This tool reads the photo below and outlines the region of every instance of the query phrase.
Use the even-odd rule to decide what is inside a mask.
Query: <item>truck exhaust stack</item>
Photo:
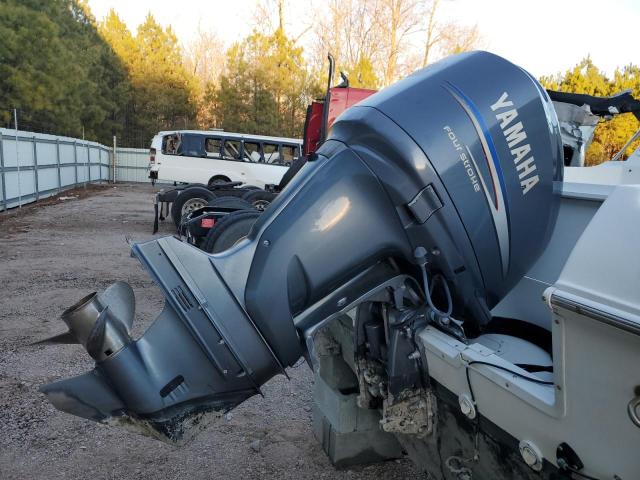
[[[310,352],[311,338],[321,324],[365,300],[412,285],[414,299],[426,313],[424,319],[463,338],[477,336],[491,319],[490,310],[517,283],[544,250],[557,215],[558,198],[554,183],[562,179],[562,147],[553,105],[540,85],[522,69],[490,53],[477,52],[455,56],[420,71],[349,109],[335,122],[326,142],[258,220],[248,237],[226,252],[210,255],[169,236],[133,246],[132,251],[165,293],[165,308],[141,338],[133,341],[128,333],[135,313],[131,288],[120,283],[84,299],[62,315],[72,334],[96,362],[94,371],[41,387],[57,409],[92,420],[128,426],[148,435],[178,443],[188,439],[195,430],[259,392],[261,385]],[[397,375],[415,382],[419,376]]]

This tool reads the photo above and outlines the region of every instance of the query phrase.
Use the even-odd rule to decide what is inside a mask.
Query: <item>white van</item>
[[[267,184],[278,184],[292,162],[301,155],[302,141],[298,139],[241,134],[214,130],[207,131],[187,130],[161,131],[153,138],[150,150],[149,177],[154,183],[156,180],[183,183],[199,183],[210,184],[228,182],[241,182],[263,188]]]

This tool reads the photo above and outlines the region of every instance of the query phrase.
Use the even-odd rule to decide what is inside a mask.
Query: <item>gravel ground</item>
[[[137,312],[134,333],[139,335],[161,309],[162,296],[135,259],[130,257],[126,239],[141,241],[152,237],[152,187],[148,185],[94,186],[62,195],[78,198],[58,201],[52,199],[16,212],[0,213],[0,424],[0,479],[143,479],[186,478],[191,479],[314,478],[363,479],[421,478],[408,459],[346,470],[336,470],[329,462],[311,433],[312,375],[305,363],[290,370],[291,382],[279,375],[264,386],[265,398],[251,398],[220,422],[211,426],[185,447],[177,448],[118,429],[106,427],[56,411],[38,391],[38,385],[85,372],[93,367],[91,359],[79,345],[30,345],[34,342],[65,330],[59,315],[67,307],[91,291],[104,288],[116,280],[127,280],[136,292]],[[173,233],[166,223],[159,234]]]

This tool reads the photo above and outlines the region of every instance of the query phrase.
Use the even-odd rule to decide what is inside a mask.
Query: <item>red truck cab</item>
[[[344,111],[355,104],[375,93],[377,90],[349,87],[348,80],[343,75],[343,83],[335,87],[330,87],[330,82],[333,77],[334,65],[334,61],[331,55],[329,55],[329,85],[327,89],[327,93],[324,99],[315,100],[308,106],[304,129],[303,140],[303,155],[306,157],[316,151],[325,138],[328,131],[339,115]]]

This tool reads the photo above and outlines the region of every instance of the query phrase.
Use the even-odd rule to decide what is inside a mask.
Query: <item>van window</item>
[[[255,142],[248,142],[244,141],[244,159],[245,161],[257,163],[262,161],[262,157],[261,153],[260,144]]]
[[[203,137],[201,136],[188,133],[186,134],[179,135],[179,140],[176,151],[176,154],[186,156],[201,157],[205,156]]]
[[[225,140],[223,150],[223,158],[231,160],[240,160],[241,145],[241,141],[231,140]]]
[[[205,141],[205,151],[208,157],[220,158],[220,152],[222,143],[221,139],[217,138],[207,138]]]
[[[162,148],[162,153],[167,154],[178,154],[178,149],[180,145],[180,138],[179,134],[170,134],[172,135],[167,135],[163,137]]]
[[[278,164],[280,155],[279,154],[279,145],[270,143],[263,143],[264,161],[265,163],[274,164]]]
[[[282,148],[282,163],[286,165],[290,165],[297,156],[297,147],[292,146],[288,145],[283,145]]]

